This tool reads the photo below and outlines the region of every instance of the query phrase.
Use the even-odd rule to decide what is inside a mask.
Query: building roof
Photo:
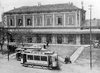
[[[52,4],[46,5],[32,6],[23,6],[19,8],[14,8],[14,9],[7,12],[5,12],[5,14],[16,13],[35,13],[46,12],[50,12],[63,11],[70,10],[74,10],[81,9],[75,6],[71,3],[65,3],[63,4]],[[84,9],[84,11],[85,11],[85,10]]]
[[[100,19],[95,19],[95,18],[91,20],[91,26],[94,27],[100,27]],[[85,23],[81,26],[86,27],[90,27],[90,19],[86,19],[88,20],[85,20]]]

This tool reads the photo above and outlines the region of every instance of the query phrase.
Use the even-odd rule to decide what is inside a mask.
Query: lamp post
[[[92,69],[92,37],[91,24],[91,20],[92,16],[91,18],[92,10],[92,5],[89,5],[90,13],[90,69]]]
[[[7,27],[7,43],[8,55],[8,62],[9,60],[9,32]]]

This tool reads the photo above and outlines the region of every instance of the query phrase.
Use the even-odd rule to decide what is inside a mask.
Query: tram
[[[55,53],[51,51],[45,50],[36,50],[32,49],[29,49],[25,50],[22,54],[21,60],[21,64],[26,67],[30,66],[34,67],[35,66],[47,67],[49,69],[58,69],[59,68],[58,59],[58,55]]]

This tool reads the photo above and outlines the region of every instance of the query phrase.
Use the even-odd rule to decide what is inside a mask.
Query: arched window
[[[10,19],[10,26],[13,26],[13,21],[14,20]]]
[[[22,19],[18,19],[18,26],[22,26]]]
[[[31,26],[32,25],[31,21],[32,20],[28,18],[27,21],[27,26]]]

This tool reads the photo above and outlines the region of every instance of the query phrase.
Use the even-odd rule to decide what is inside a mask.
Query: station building
[[[26,43],[42,43],[49,42],[51,44],[74,44],[78,45],[83,44],[89,44],[89,37],[90,39],[89,32],[90,34],[89,27],[88,27],[90,22],[85,20],[85,15],[86,11],[82,8],[79,8],[74,5],[72,4],[74,3],[67,3],[63,4],[51,4],[47,5],[29,6],[25,6],[18,8],[14,8],[14,9],[4,13],[2,17],[4,26],[5,28],[9,28],[9,32],[10,31],[14,33],[18,34],[18,36],[16,35],[17,36],[12,35],[10,40],[11,42],[15,42],[17,41],[16,38],[19,38],[20,35],[22,35],[21,38],[22,36],[25,40],[23,41]],[[93,30],[93,39],[99,39],[100,30],[97,28],[96,27],[94,32]],[[23,33],[25,34],[22,34]]]

